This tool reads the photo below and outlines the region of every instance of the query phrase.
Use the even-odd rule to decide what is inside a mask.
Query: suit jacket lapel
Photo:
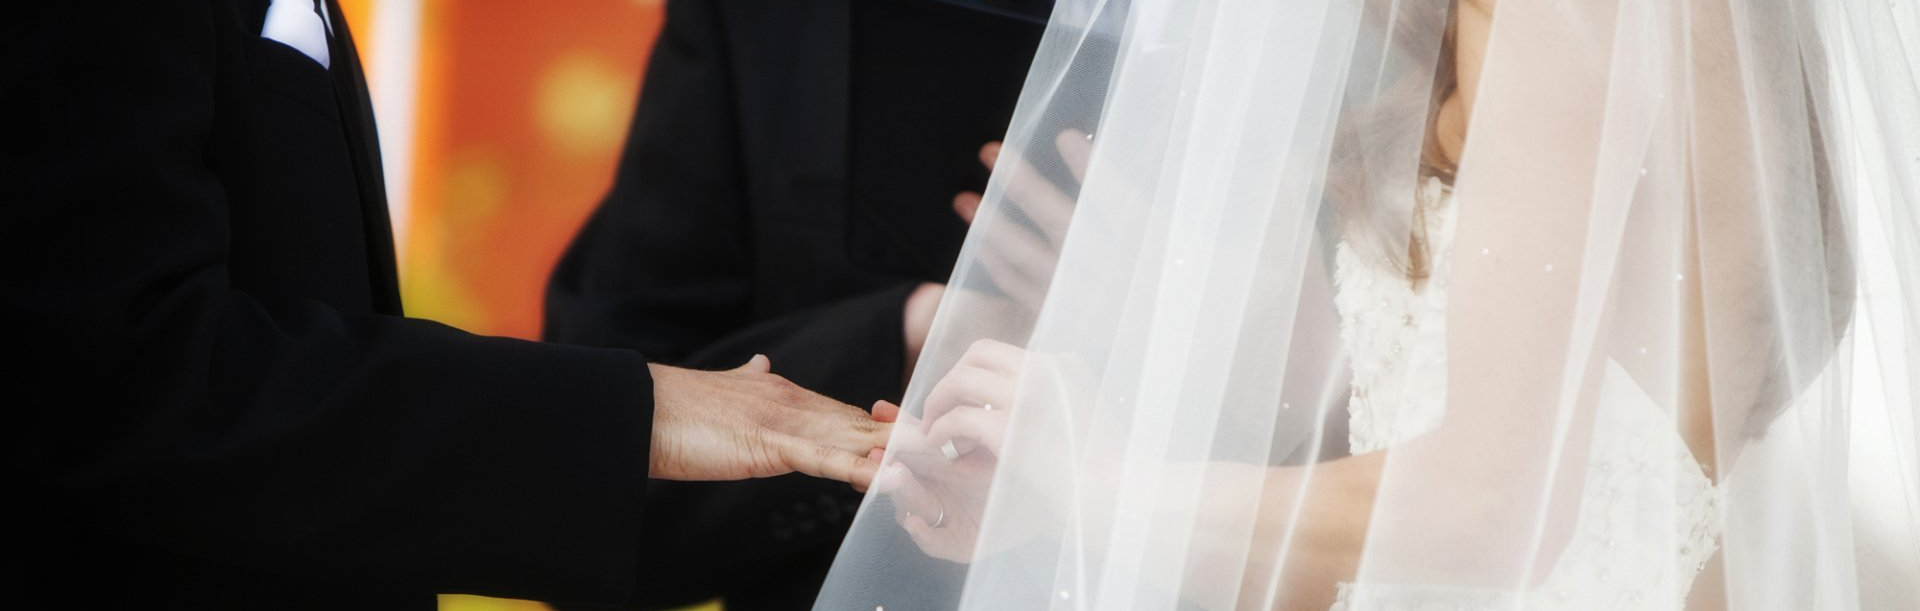
[[[369,274],[375,311],[399,315],[402,311],[399,292],[391,222],[389,215],[376,128],[369,94],[355,46],[337,0],[322,0],[326,2],[332,33],[329,50],[332,60],[331,76],[338,106],[352,155],[367,237]]]

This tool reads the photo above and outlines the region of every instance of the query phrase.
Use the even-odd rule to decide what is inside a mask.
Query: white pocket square
[[[314,3],[310,0],[273,0],[268,10],[261,36],[279,42],[300,51],[324,67],[330,67],[327,27],[319,14],[315,12]]]

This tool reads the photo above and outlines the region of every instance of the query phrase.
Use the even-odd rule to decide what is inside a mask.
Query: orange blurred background
[[[361,53],[374,98],[399,257],[403,297],[408,315],[434,319],[477,333],[538,338],[544,283],[567,242],[609,188],[646,61],[663,16],[662,0],[501,0],[482,2],[447,0],[339,0]],[[467,596],[444,596],[442,611],[534,611],[548,608],[534,603]]]
[[[340,0],[360,48],[374,96],[399,250],[404,301],[409,315],[434,319],[479,333],[537,338],[544,283],[564,246],[610,185],[643,70],[662,18],[661,0],[597,0],[460,2],[456,0]]]

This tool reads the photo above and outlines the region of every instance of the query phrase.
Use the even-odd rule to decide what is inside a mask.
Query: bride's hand
[[[996,552],[1046,534],[1066,518],[1076,493],[1099,489],[1082,481],[1090,476],[1083,464],[1109,464],[1113,461],[1090,461],[1076,453],[1070,422],[1078,390],[1089,387],[1062,358],[1033,355],[1017,347],[993,341],[977,341],[931,391],[923,405],[924,419],[904,415],[875,487],[894,501],[896,520],[928,555],[961,562]],[[985,515],[1000,515],[987,506],[988,491],[997,487],[995,498],[1019,504],[1020,512],[1008,512],[1002,521],[985,525]],[[875,414],[891,413],[898,409],[888,405],[876,409]],[[1001,460],[1017,454],[1016,463]]]
[[[927,433],[931,430],[921,420],[906,415],[902,422],[892,452],[876,478],[875,490],[891,499],[896,521],[928,556],[956,562],[969,562],[975,555],[986,510],[986,500],[999,460],[993,445],[959,442],[967,451],[963,453],[950,449],[949,440],[934,443]]]
[[[979,407],[988,410],[1010,407],[1013,403],[1019,379],[1027,357],[1026,350],[1005,343],[992,340],[979,340],[974,342],[931,390],[924,403],[924,418],[930,424],[939,420],[950,411],[963,406]]]
[[[1025,352],[1005,343],[984,340],[974,343],[930,392],[923,405],[925,418],[900,416],[898,436],[876,481],[876,490],[892,498],[896,521],[928,555],[961,563],[974,557],[987,497],[1004,443],[1004,435]],[[875,414],[898,414],[898,407],[883,403],[875,407]]]

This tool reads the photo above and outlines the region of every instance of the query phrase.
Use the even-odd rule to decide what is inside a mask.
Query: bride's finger
[[[971,365],[961,364],[955,367],[935,385],[928,395],[924,405],[924,419],[930,423],[937,420],[950,410],[963,406],[1009,405],[1014,392],[1014,378]]]
[[[887,466],[885,472],[879,479],[884,482],[880,490],[890,498],[895,509],[895,519],[903,524],[912,520],[921,520],[925,524],[930,524],[936,521],[945,510],[945,506],[941,502],[922,482],[918,480],[910,469],[900,465]]]
[[[971,561],[972,540],[970,535],[956,535],[941,529],[936,529],[925,523],[918,520],[908,520],[901,523],[903,528],[914,542],[929,556],[950,562],[963,563]]]
[[[1003,410],[990,410],[969,407],[954,410],[932,424],[927,434],[927,442],[937,447],[952,447],[955,455],[963,456],[980,448],[998,455],[1002,450],[1009,415]]]
[[[876,494],[890,497],[899,489],[906,470],[899,464],[883,464],[877,468],[871,491]],[[901,510],[901,506],[897,503],[893,503],[897,515]]]
[[[893,435],[890,439],[884,455],[885,464],[891,465],[905,462],[911,465],[918,458],[944,458],[939,448],[926,442],[926,427],[918,420],[903,412],[900,422],[896,423]]]
[[[961,362],[1003,375],[1011,377],[1019,374],[1027,354],[1025,350],[1006,343],[990,339],[975,340],[961,358]]]
[[[893,423],[897,422],[900,414],[900,408],[897,404],[884,400],[878,400],[872,407],[871,414],[874,421],[885,423]]]

